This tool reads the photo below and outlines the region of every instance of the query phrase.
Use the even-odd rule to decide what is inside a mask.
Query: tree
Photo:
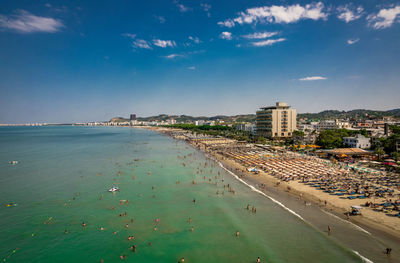
[[[399,153],[397,152],[393,152],[392,155],[393,159],[396,160],[396,163],[399,159]]]
[[[374,152],[375,152],[375,153],[378,157],[378,159],[381,159],[381,155],[382,157],[385,153],[384,149],[381,147],[377,147]]]

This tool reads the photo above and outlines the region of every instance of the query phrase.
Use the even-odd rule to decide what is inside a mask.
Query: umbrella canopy
[[[395,162],[395,160],[391,159],[386,159],[383,161],[388,162]]]

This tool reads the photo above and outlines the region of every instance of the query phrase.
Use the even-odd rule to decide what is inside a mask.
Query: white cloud
[[[197,44],[201,43],[200,42],[200,39],[198,37],[194,37],[190,36],[187,38]]]
[[[352,45],[356,43],[361,39],[358,38],[354,38],[356,39],[351,39],[347,40],[348,45]]]
[[[209,11],[211,9],[211,5],[206,3],[201,3],[200,5],[207,14],[208,17],[212,16],[211,15]]]
[[[174,0],[175,5],[178,7],[179,11],[183,13],[189,11],[193,10],[192,9],[182,4],[181,4],[176,0]]]
[[[362,6],[357,7],[355,10],[351,10],[354,9],[349,5],[345,5],[343,6],[339,6],[337,9],[338,13],[339,13],[337,17],[341,20],[345,21],[347,23],[359,19],[362,15],[364,10]]]
[[[254,46],[259,47],[266,46],[270,46],[276,43],[286,41],[286,39],[284,38],[279,38],[277,39],[271,39],[262,41],[254,42],[250,43]]]
[[[122,36],[127,37],[132,39],[136,38],[136,34],[127,33],[123,33],[125,34],[122,34]]]
[[[309,77],[306,77],[298,79],[301,81],[311,81],[320,80],[324,80],[328,79],[326,77],[318,76],[313,76]]]
[[[278,34],[278,32],[256,32],[252,34],[243,35],[242,37],[249,39],[263,39],[268,38],[274,36]]]
[[[375,29],[381,29],[390,27],[393,23],[398,22],[400,21],[400,5],[394,7],[385,9],[381,9],[377,14],[372,14],[367,17],[367,18],[369,25]]]
[[[243,12],[240,12],[238,17],[220,22],[217,23],[222,26],[233,27],[235,23],[240,24],[248,24],[260,22],[277,23],[293,23],[303,19],[311,19],[313,20],[326,19],[328,15],[323,10],[325,5],[321,2],[314,3],[308,4],[304,6],[300,6],[299,4],[286,6],[267,6],[251,8],[247,9]]]
[[[134,40],[132,43],[133,48],[151,49],[152,49],[149,43],[146,41],[142,39],[136,39],[138,40]]]
[[[220,36],[220,38],[228,40],[231,40],[232,38],[232,34],[229,32],[222,32]]]
[[[164,48],[169,47],[175,47],[176,45],[175,41],[167,40],[154,39],[153,42],[154,45],[160,47]]]
[[[185,57],[185,55],[183,54],[169,54],[171,55],[163,56],[165,57],[163,58],[172,59],[179,57]]]
[[[158,21],[160,24],[166,23],[164,22],[166,21],[165,17],[161,16],[155,16],[155,17]]]
[[[0,28],[8,30],[16,31],[20,33],[30,33],[41,32],[54,33],[61,30],[64,26],[60,20],[47,17],[36,16],[24,10],[18,10],[15,14],[7,16],[5,15],[0,15]]]
[[[235,24],[233,20],[227,20],[223,21],[216,23],[221,26],[225,26],[226,27],[231,28],[235,26]]]
[[[192,70],[195,70],[197,68],[195,66],[191,66],[186,69]]]

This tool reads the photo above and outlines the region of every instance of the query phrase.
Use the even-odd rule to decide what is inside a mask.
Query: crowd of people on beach
[[[400,176],[395,174],[372,170],[365,171],[361,170],[357,170],[344,164],[335,164],[328,160],[324,160],[313,156],[303,155],[298,153],[282,151],[282,152],[253,149],[249,150],[239,150],[223,151],[221,152],[224,156],[247,167],[253,167],[266,173],[282,181],[288,182],[293,181],[297,181],[324,192],[342,199],[355,200],[359,200],[363,206],[372,208],[376,211],[384,212],[389,216],[400,217]]]

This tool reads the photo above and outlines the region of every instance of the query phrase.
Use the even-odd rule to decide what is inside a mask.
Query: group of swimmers
[[[252,206],[251,209],[252,212],[255,213],[257,212],[257,210],[255,206]],[[248,204],[246,208],[246,209],[250,211],[250,204]]]

